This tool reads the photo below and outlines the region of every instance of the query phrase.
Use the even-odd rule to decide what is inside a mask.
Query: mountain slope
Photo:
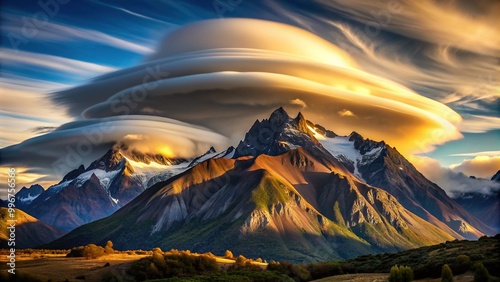
[[[394,148],[382,141],[378,142],[364,138],[355,131],[348,136],[327,137],[316,132],[315,136],[327,150],[346,166],[359,180],[373,186],[382,188],[397,198],[400,203],[407,209],[459,239],[476,239],[485,234],[494,235],[494,231],[467,211],[448,196],[444,190],[424,177],[419,171]]]
[[[350,164],[342,157],[321,144],[315,136],[318,132],[300,114],[294,119],[290,118],[283,109],[277,109],[269,119],[255,124],[235,150],[234,158],[209,158],[181,174],[151,187],[111,216],[78,228],[48,246],[63,248],[90,243],[104,243],[111,239],[117,248],[149,248],[153,247],[190,249],[199,252],[209,251],[221,252],[227,249],[255,256],[296,261],[306,261],[345,258],[367,253],[396,251],[446,241],[460,236],[438,220],[447,230],[440,229],[435,222],[430,223],[409,210],[394,195],[364,182],[360,174],[354,173],[354,163]],[[348,151],[342,144],[346,142],[346,138],[336,140],[338,150],[349,156]],[[371,159],[377,158],[372,147],[366,155]],[[328,138],[338,138],[333,132],[328,132]],[[148,238],[145,242],[135,238]]]
[[[15,215],[12,219],[8,212],[8,208],[1,207],[0,210],[0,248],[9,248],[13,247],[18,248],[33,248],[52,241],[64,234],[63,231],[44,223],[19,209],[15,209]],[[9,220],[18,220],[15,222],[16,228],[15,246],[8,246],[9,232],[7,228],[10,224]]]
[[[486,194],[478,192],[474,192],[458,193],[454,195],[454,200],[470,213],[479,218],[485,223],[492,228],[497,232],[500,232],[500,190],[491,190],[489,194]],[[491,181],[500,182],[500,169],[491,179]]]
[[[63,181],[64,187],[57,185],[50,188],[53,189],[60,189],[60,191],[49,197],[50,189],[41,195],[41,200],[37,202],[27,211],[46,223],[66,231],[70,231],[76,227],[88,222],[108,216],[119,207],[102,187],[99,179],[95,174],[91,174],[90,178],[82,183],[75,180],[68,183]],[[44,199],[45,195],[49,198]]]

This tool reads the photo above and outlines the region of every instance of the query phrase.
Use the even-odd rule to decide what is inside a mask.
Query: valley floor
[[[80,281],[102,281],[104,277],[110,273],[117,273],[124,277],[132,279],[134,278],[126,274],[126,270],[135,262],[140,259],[152,255],[150,254],[128,254],[124,252],[116,254],[106,255],[96,259],[91,259],[66,257],[66,254],[22,254],[16,257],[16,275],[29,275],[30,278],[35,278],[41,281]],[[215,257],[217,264],[221,267],[226,267],[236,261],[220,257]],[[267,263],[252,262],[265,270]],[[3,254],[0,258],[0,264],[4,266],[7,261]],[[2,267],[1,271],[8,272]],[[191,254],[195,256],[199,254]]]
[[[57,255],[46,255],[42,258],[23,256],[17,257],[16,266],[16,275],[25,275],[45,281],[49,280],[54,281],[102,281],[102,277],[111,271],[115,271],[124,275],[126,269],[128,269],[133,262],[149,255],[144,255],[114,254],[101,257],[97,259],[69,258],[64,254]],[[3,266],[5,262],[3,255],[0,261]],[[109,262],[109,266],[104,266],[108,264]]]

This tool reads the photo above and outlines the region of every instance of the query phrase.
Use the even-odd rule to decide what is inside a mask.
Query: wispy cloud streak
[[[30,52],[11,50],[13,49],[0,48],[0,58],[4,65],[11,65],[16,66],[19,64],[24,64],[39,68],[45,68],[72,73],[77,75],[86,76],[94,76],[100,74],[117,70],[115,67],[108,66],[70,59],[56,56]]]

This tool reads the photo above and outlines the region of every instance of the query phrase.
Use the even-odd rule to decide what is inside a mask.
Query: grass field
[[[126,273],[126,272],[135,261],[151,255],[149,253],[145,254],[139,254],[123,252],[103,256],[96,259],[90,259],[66,257],[65,253],[54,254],[46,251],[38,253],[34,249],[28,253],[24,252],[20,252],[16,257],[16,274],[23,274],[44,281],[92,281],[101,281],[109,273],[118,273],[124,278],[134,279]],[[234,264],[235,260],[217,256],[215,259],[221,268],[227,268],[228,265]],[[0,255],[0,262],[3,266],[7,261],[5,255]],[[252,262],[265,270],[267,263]],[[193,253],[194,257],[200,254]]]
[[[43,255],[46,257],[35,258],[27,256],[20,256],[16,262],[16,273],[26,274],[44,281],[52,280],[53,281],[101,281],[101,278],[107,273],[113,271],[126,275],[125,271],[135,261],[148,255],[110,254],[97,259],[72,258],[68,258],[63,254],[51,254],[49,255]],[[5,261],[2,256],[2,263]]]

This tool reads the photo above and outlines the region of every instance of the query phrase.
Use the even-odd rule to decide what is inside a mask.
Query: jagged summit
[[[24,187],[17,192],[15,196],[16,200],[16,207],[21,208],[19,209],[24,209],[32,203],[38,196],[44,192],[44,188],[41,185],[35,184],[28,187],[30,188]]]
[[[361,155],[365,155],[365,154],[378,148],[382,150],[386,150],[387,148],[386,144],[383,140],[381,141],[376,141],[366,138],[365,139],[362,135],[355,131],[353,131],[348,137],[350,142],[351,141],[353,142],[355,150],[359,151]]]
[[[91,163],[89,167],[88,166],[87,171],[93,169],[101,169],[107,171],[115,170],[120,168],[124,166],[126,162],[126,160],[119,147],[117,146],[112,146],[102,157],[95,161]]]
[[[283,107],[280,107],[274,111],[273,112],[270,116],[268,120],[270,123],[279,125],[284,123],[288,121],[290,117]]]
[[[295,118],[290,117],[284,109],[280,107],[273,112],[269,118],[261,121],[257,120],[246,134],[245,137],[236,148],[234,156],[236,158],[242,156],[256,156],[261,154],[274,155],[278,155],[297,147],[313,147],[319,144],[318,140],[314,136],[313,132],[309,129],[307,121],[300,111]]]

